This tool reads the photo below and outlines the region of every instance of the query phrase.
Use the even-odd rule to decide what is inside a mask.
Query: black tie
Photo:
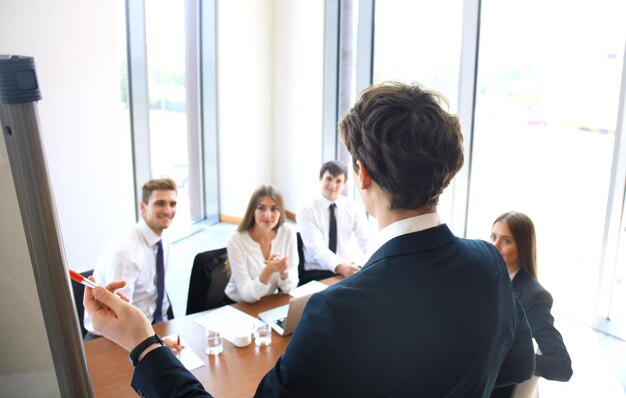
[[[164,268],[163,249],[162,242],[160,239],[157,243],[156,264],[156,269],[157,273],[156,275],[157,297],[156,307],[153,319],[154,323],[158,323],[163,321],[162,314],[162,304],[164,296]]]
[[[337,247],[337,223],[335,213],[336,204],[332,203],[329,207],[330,212],[329,233],[329,243],[328,248],[334,253],[336,253]]]

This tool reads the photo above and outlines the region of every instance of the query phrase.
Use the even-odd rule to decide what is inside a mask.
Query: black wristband
[[[156,334],[149,337],[136,346],[133,350],[130,351],[129,355],[129,359],[132,365],[136,366],[139,361],[139,355],[148,347],[153,344],[159,344],[163,347],[164,343],[160,336]]]

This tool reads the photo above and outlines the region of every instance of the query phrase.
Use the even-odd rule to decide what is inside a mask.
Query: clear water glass
[[[258,346],[267,346],[271,344],[272,338],[272,332],[271,328],[268,324],[264,323],[260,325],[255,329],[254,338],[255,344]]]
[[[218,331],[208,330],[207,333],[207,340],[206,353],[210,355],[219,355],[223,350],[222,337]]]

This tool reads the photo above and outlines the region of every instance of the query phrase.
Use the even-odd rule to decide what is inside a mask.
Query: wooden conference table
[[[218,356],[212,356],[205,353],[206,344],[204,327],[193,320],[206,313],[203,312],[173,319],[154,326],[155,331],[161,336],[175,335],[179,334],[187,349],[191,349],[204,361],[205,365],[191,371],[211,394],[217,398],[238,397],[252,397],[261,379],[275,364],[279,356],[283,354],[291,336],[282,337],[272,331],[272,344],[265,347],[259,347],[254,344],[241,348],[234,346],[230,341],[223,339],[224,351]],[[92,381],[94,393],[97,398],[113,397],[117,398],[138,396],[130,385],[133,369],[128,359],[128,352],[104,337],[84,342],[84,347]],[[234,304],[234,307],[254,317],[262,312],[281,305],[287,304],[290,296],[281,294],[265,297],[253,304],[242,303]],[[342,279],[342,277],[333,277],[320,282],[330,285]]]

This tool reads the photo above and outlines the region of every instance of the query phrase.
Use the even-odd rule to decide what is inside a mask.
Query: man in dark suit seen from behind
[[[504,261],[495,247],[485,241],[463,239],[453,235],[436,212],[439,196],[463,164],[463,144],[458,118],[444,110],[440,96],[417,85],[389,83],[367,88],[339,125],[341,137],[352,157],[356,186],[369,213],[377,219],[380,231],[375,252],[359,272],[311,297],[286,351],[258,385],[257,397],[488,397],[494,385],[518,383],[531,377],[534,367],[534,355],[529,327],[521,307],[515,299]],[[207,396],[201,385],[166,349],[154,344],[142,351],[132,382],[133,387],[150,396]],[[86,309],[94,314],[94,324],[104,335],[130,350],[153,333],[143,318],[104,289],[85,291]]]

